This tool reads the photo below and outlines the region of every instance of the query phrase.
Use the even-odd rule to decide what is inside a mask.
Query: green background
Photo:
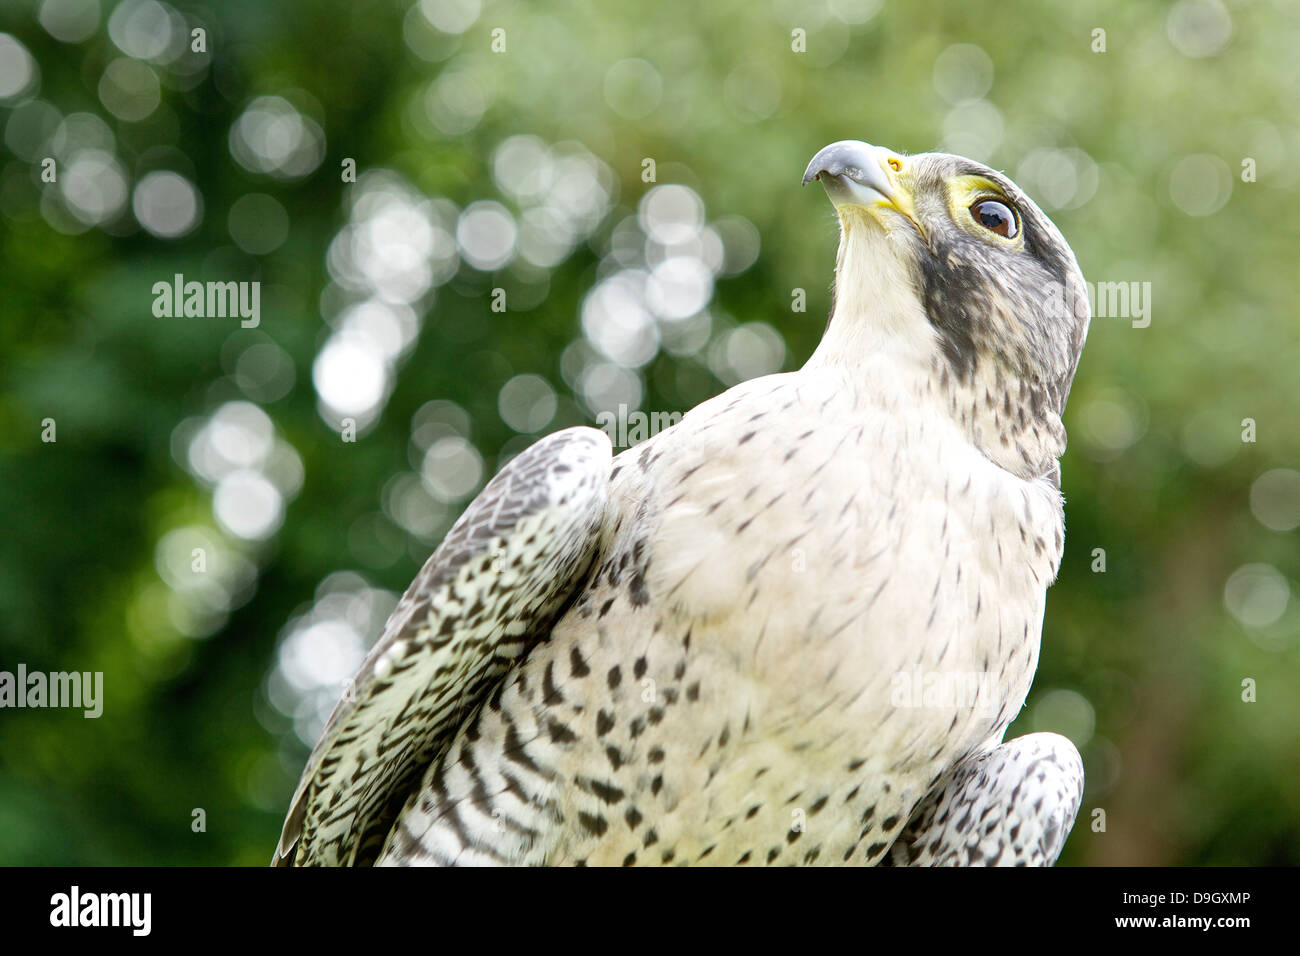
[[[1067,554],[1049,600],[1038,679],[1012,734],[1057,729],[1084,752],[1089,786],[1062,864],[1300,863],[1300,605],[1290,594],[1298,577],[1297,276],[1300,126],[1300,9],[1286,2],[918,3],[492,3],[230,0],[201,5],[103,2],[94,21],[77,21],[74,0],[3,0],[0,32],[11,35],[0,77],[29,79],[0,103],[0,669],[103,671],[104,715],[95,721],[68,710],[0,710],[0,862],[11,864],[262,864],[268,860],[313,727],[284,644],[310,623],[342,622],[367,641],[466,499],[450,479],[487,478],[535,425],[503,410],[502,387],[521,374],[549,382],[556,411],[535,432],[594,421],[600,380],[640,393],[640,409],[681,412],[765,364],[796,369],[816,345],[828,306],[837,230],[822,191],[798,188],[804,165],[823,144],[854,137],[908,152],[962,148],[1018,179],[1063,229],[1090,281],[1151,282],[1151,325],[1095,317],[1066,416]],[[598,355],[581,322],[586,295],[617,270],[645,195],[643,159],[655,160],[657,183],[689,186],[729,258],[683,345],[664,322],[641,324],[654,356],[631,370]],[[348,305],[371,295],[340,262],[370,194],[393,196],[434,224],[422,294],[409,303],[407,340],[384,367],[385,397],[353,443],[343,443],[313,377]],[[518,222],[547,195],[523,196],[493,171],[503,142],[520,135],[603,183],[609,197],[555,262],[475,269],[450,241],[471,203]],[[218,522],[217,481],[186,457],[197,430],[224,408],[274,436],[283,521],[263,540],[244,539]],[[262,282],[261,327],[243,330],[235,318],[155,318],[151,287],[174,276]],[[160,169],[179,173],[202,200],[185,235],[159,235],[142,181]],[[294,146],[279,167],[232,149],[241,117],[264,96],[282,113],[262,147]],[[374,270],[397,264],[404,237],[398,222],[379,250],[351,246]],[[193,542],[204,542],[217,589],[183,578]],[[176,53],[193,27],[206,30],[206,54]],[[449,458],[420,480],[430,440]],[[60,182],[41,182],[45,156],[56,158]],[[496,287],[507,290],[507,312],[489,308]],[[807,311],[791,311],[794,289],[806,289]],[[43,420],[55,420],[57,442],[42,442]],[[79,187],[70,170],[99,170]],[[341,181],[349,157],[360,182]]]

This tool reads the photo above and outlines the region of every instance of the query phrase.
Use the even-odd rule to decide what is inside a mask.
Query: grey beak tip
[[[803,180],[804,185],[820,178],[820,174],[827,173],[833,175],[839,175],[846,170],[846,144],[842,142],[836,142],[822,148],[812,159],[806,168]]]
[[[825,172],[836,172],[830,168],[826,160],[826,148],[816,154],[809,163],[805,170],[802,181],[802,185],[806,185],[820,178],[821,174]]]
[[[804,185],[824,175],[830,177],[827,182],[844,180],[866,188],[886,198],[892,197],[894,191],[887,174],[881,166],[881,149],[865,142],[845,140],[835,142],[824,147],[814,156],[806,169],[803,180]]]

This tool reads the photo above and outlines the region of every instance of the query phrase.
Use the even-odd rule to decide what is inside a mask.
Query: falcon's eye
[[[982,199],[975,202],[970,208],[973,218],[984,227],[1006,238],[1014,238],[1019,231],[1017,218],[1011,207],[1002,201],[990,199]]]

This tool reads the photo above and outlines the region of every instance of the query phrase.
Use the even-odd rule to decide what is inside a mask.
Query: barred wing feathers
[[[408,588],[314,748],[292,802],[272,865],[364,865],[374,861],[401,806],[430,763],[441,756],[459,728],[507,672],[549,628],[586,577],[597,552],[611,468],[611,445],[603,431],[574,427],[542,439],[511,461],[469,506]]]

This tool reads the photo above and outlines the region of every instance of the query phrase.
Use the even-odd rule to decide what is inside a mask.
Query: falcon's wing
[[[887,866],[1050,866],[1055,863],[1071,830],[1082,799],[1084,770],[1078,751],[1069,740],[1055,733],[1032,733],[970,755],[942,776],[913,812],[909,822],[880,863]]]
[[[469,506],[408,588],[314,748],[292,802],[272,865],[333,865],[371,863],[409,790],[491,688],[546,630],[586,576],[597,549],[611,465],[611,444],[603,431],[574,427],[540,440],[511,461]]]

